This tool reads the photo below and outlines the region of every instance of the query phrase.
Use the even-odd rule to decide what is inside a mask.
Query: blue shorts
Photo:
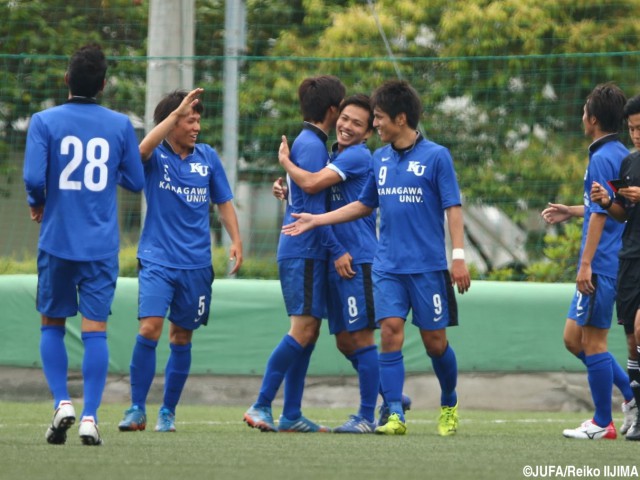
[[[320,319],[326,316],[327,265],[325,261],[313,259],[285,259],[278,262],[279,274],[282,292],[287,313],[290,316],[308,315]]]
[[[51,318],[64,318],[76,316],[78,312],[87,319],[97,321],[107,321],[114,297],[119,268],[118,254],[107,259],[92,261],[77,261],[62,259],[39,249],[37,261],[38,277],[36,308],[41,314]]]
[[[163,266],[144,260],[139,260],[139,309],[138,314],[139,318],[152,317],[165,317],[170,308],[169,321],[187,330],[194,330],[208,323],[210,308],[212,288],[214,277],[213,267],[207,267],[196,269],[177,269]]]
[[[616,295],[616,280],[610,277],[594,274],[592,277],[592,282],[595,288],[594,294],[590,295],[582,295],[577,289],[572,301],[567,318],[575,320],[579,326],[590,326],[602,329],[609,329],[611,326]]]
[[[391,317],[397,317],[406,319],[410,309],[412,313],[412,323],[422,330],[438,330],[450,326],[458,326],[458,314],[457,303],[448,270],[413,274],[396,274],[374,270],[373,275],[376,322]]]
[[[331,268],[328,275],[328,298],[327,305],[329,329],[330,333],[334,335],[343,331],[353,332],[369,328],[376,328],[371,269],[371,264],[359,264],[351,266],[356,273],[352,279],[345,279],[339,276],[335,268]]]

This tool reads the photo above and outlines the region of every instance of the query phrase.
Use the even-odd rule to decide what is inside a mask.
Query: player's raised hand
[[[279,148],[278,157],[279,162],[282,166],[285,163],[290,161],[290,151],[287,140],[286,136],[282,135],[281,139],[281,143]]]
[[[315,216],[311,214],[307,213],[292,213],[292,216],[297,219],[295,222],[285,225],[283,225],[281,230],[283,234],[291,236],[295,236],[299,235],[316,227],[315,222]]]
[[[200,100],[199,97],[205,90],[202,88],[195,88],[188,93],[183,99],[176,111],[180,116],[184,116],[190,114],[193,107],[198,104]]]

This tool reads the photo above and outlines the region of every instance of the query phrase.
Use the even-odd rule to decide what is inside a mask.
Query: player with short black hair
[[[265,431],[277,431],[307,433],[331,431],[327,427],[317,424],[302,415],[301,406],[305,380],[311,356],[320,332],[320,324],[326,310],[327,271],[327,257],[332,261],[344,260],[349,254],[336,239],[331,228],[327,227],[308,236],[295,238],[284,235],[280,236],[277,254],[280,281],[286,309],[290,319],[290,329],[273,351],[267,363],[259,394],[255,402],[244,414],[244,420],[249,426]],[[297,90],[304,122],[303,129],[293,143],[291,150],[291,160],[299,167],[309,172],[317,172],[323,169],[329,159],[327,148],[328,132],[334,128],[338,117],[339,106],[345,94],[345,87],[336,76],[323,75],[304,79]],[[300,211],[324,212],[326,208],[326,192],[309,194],[287,176],[288,195],[284,219],[284,224],[293,220],[292,215]],[[284,380],[284,405],[277,429],[273,420],[271,404]]]
[[[231,239],[229,256],[236,261],[230,273],[235,274],[243,263],[242,244],[236,212],[232,201],[233,195],[221,161],[214,149],[207,144],[197,143],[203,107],[199,99],[204,89],[197,88],[189,92],[180,90],[169,93],[158,104],[154,113],[156,125],[144,138],[139,146],[145,173],[145,196],[148,208],[138,248],[139,272],[139,329],[130,364],[131,404],[119,426],[120,431],[146,430],[146,399],[156,371],[156,350],[167,312],[170,323],[169,338],[170,353],[165,369],[164,394],[155,429],[160,432],[174,432],[176,408],[190,371],[193,331],[208,322],[214,273],[212,266],[209,205],[216,205],[223,226]]]
[[[566,438],[589,439],[615,439],[617,435],[611,412],[611,394],[614,383],[620,390],[630,411],[633,399],[627,375],[607,349],[607,337],[611,324],[616,293],[615,281],[618,268],[618,252],[620,248],[623,226],[607,216],[607,205],[603,206],[590,200],[590,192],[594,181],[604,186],[608,180],[618,178],[621,162],[629,153],[618,137],[623,119],[623,110],[626,98],[621,89],[612,83],[605,83],[596,86],[586,98],[582,118],[584,135],[593,141],[589,147],[589,160],[584,177],[583,190],[583,205],[569,206],[551,203],[541,214],[545,221],[552,224],[565,221],[573,217],[584,217],[576,281],[576,290],[567,317],[563,336],[566,348],[586,365],[589,384],[595,408],[594,417],[584,422],[576,429],[564,429],[563,434]],[[633,415],[625,415],[625,420],[620,432],[626,432],[633,419]]]
[[[44,374],[54,399],[54,417],[46,433],[46,440],[53,444],[65,444],[68,430],[75,422],[76,416],[67,387],[68,359],[64,340],[67,318],[81,313],[81,336],[84,347],[82,365],[84,402],[79,431],[80,440],[86,445],[101,445],[102,440],[98,427],[98,412],[107,376],[109,360],[106,330],[118,274],[119,235],[117,213],[117,184],[135,192],[142,190],[144,180],[134,129],[128,117],[98,105],[96,97],[104,88],[108,62],[99,45],[90,43],[72,54],[65,77],[69,90],[67,103],[34,114],[31,118],[27,136],[24,166],[24,178],[32,219],[41,224],[38,252],[38,286],[36,306],[42,317],[40,350]]]

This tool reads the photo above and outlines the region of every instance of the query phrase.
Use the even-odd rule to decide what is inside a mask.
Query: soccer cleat
[[[406,434],[407,428],[404,422],[400,420],[400,416],[396,413],[393,413],[389,415],[386,423],[383,425],[375,428],[375,434],[396,435],[402,435]]]
[[[79,432],[80,439],[83,445],[92,446],[99,446],[103,444],[103,440],[102,439],[95,421],[94,417],[90,416],[86,416],[82,418],[80,423]]]
[[[636,414],[638,411],[638,409],[635,398],[633,398],[627,402],[623,402],[621,406],[624,417],[623,423],[620,428],[620,434],[625,435],[633,424],[636,419]]]
[[[640,441],[640,411],[638,411],[635,418],[633,423],[627,432],[625,436],[626,440],[635,441]]]
[[[358,415],[350,415],[349,420],[342,425],[338,427],[333,430],[334,433],[351,433],[355,434],[368,433],[374,433],[376,426],[375,422],[370,422],[364,418]]]
[[[118,425],[119,430],[124,432],[127,431],[144,431],[146,427],[146,415],[144,411],[137,405],[133,405],[132,407],[125,411],[125,415],[124,418]]]
[[[451,407],[449,406],[441,406],[441,413],[438,420],[438,424],[437,428],[439,436],[447,436],[454,435],[457,431],[459,421],[458,414],[458,405],[456,402],[456,405]]]
[[[281,415],[279,421],[278,428],[278,432],[299,433],[326,433],[331,432],[331,428],[320,425],[313,422],[301,415],[298,419],[291,420]]]
[[[76,417],[75,411],[71,401],[66,400],[60,402],[57,409],[55,410],[51,425],[48,428],[45,435],[47,442],[51,444],[63,444],[66,442],[67,434],[67,430],[75,423]]]
[[[159,410],[157,422],[155,429],[156,432],[176,432],[175,423],[175,414],[168,409],[163,407]]]
[[[271,408],[266,406],[256,406],[254,405],[247,410],[244,415],[244,422],[246,422],[248,426],[259,429],[263,432],[277,432],[272,415]]]
[[[581,426],[575,429],[566,429],[563,431],[563,435],[568,438],[593,440],[606,439],[617,439],[617,433],[613,421],[605,427],[600,427],[591,419],[582,423]]]
[[[379,408],[379,417],[377,425],[382,426],[386,424],[390,414],[391,413],[388,405],[384,401]],[[408,396],[403,394],[401,399],[403,414],[407,411],[411,409],[411,398]]]

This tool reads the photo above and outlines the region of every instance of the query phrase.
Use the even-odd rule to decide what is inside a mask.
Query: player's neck
[[[394,148],[399,150],[403,150],[408,148],[415,144],[418,137],[418,132],[409,127],[403,129],[395,139],[391,142]]]

